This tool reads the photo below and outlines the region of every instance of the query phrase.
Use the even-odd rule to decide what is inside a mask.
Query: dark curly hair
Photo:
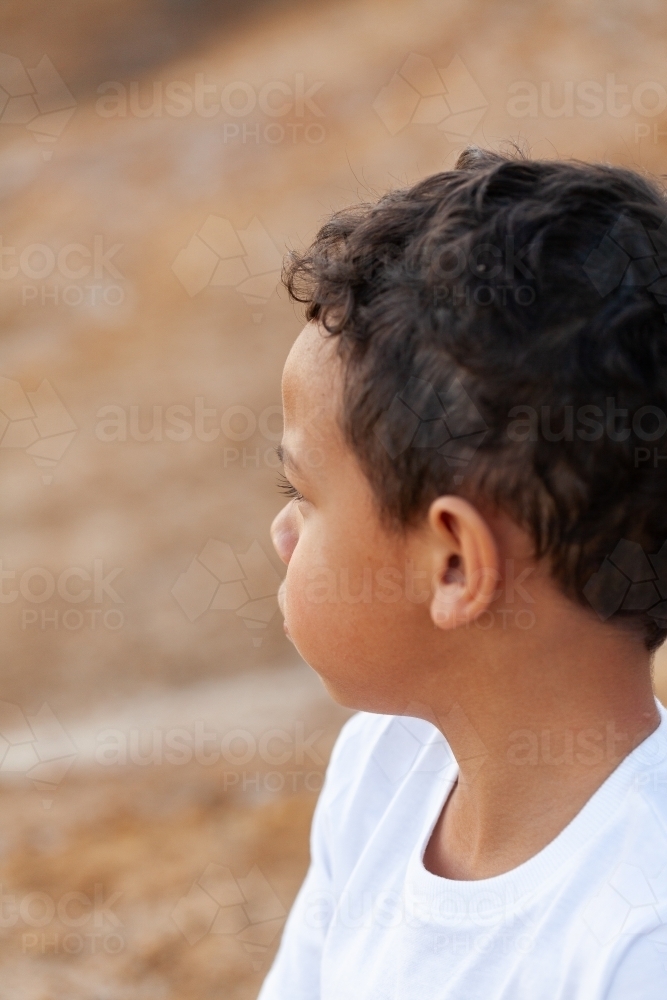
[[[654,650],[667,635],[667,547],[667,487],[667,204],[657,186],[632,171],[606,165],[530,160],[517,153],[507,156],[471,147],[463,152],[454,168],[372,202],[338,212],[323,225],[309,249],[289,254],[283,278],[292,298],[307,305],[307,315],[337,338],[345,373],[342,428],[371,485],[384,521],[399,528],[416,523],[436,496],[445,493],[487,498],[532,534],[536,558],[548,557],[553,577],[568,596],[595,609],[601,618],[641,630],[648,650]]]

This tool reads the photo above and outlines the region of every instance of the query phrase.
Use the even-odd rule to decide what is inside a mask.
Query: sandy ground
[[[63,782],[33,782],[24,773],[2,774],[0,826],[2,901],[0,925],[1,998],[28,1000],[138,1000],[142,998],[254,998],[276,948],[284,920],[307,866],[309,822],[333,741],[348,713],[331,705],[317,677],[302,663],[245,673],[189,689],[177,698],[168,690],[127,702],[121,713],[101,710],[85,718],[67,720],[60,735],[62,751],[74,751],[74,759]]]
[[[17,383],[28,402],[45,380],[63,406],[41,415],[38,444],[0,449],[0,526],[2,570],[0,700],[11,706],[7,729],[18,741],[12,771],[0,772],[1,1000],[120,1000],[254,997],[307,862],[307,830],[327,752],[345,715],[329,703],[310,672],[295,665],[274,607],[267,622],[210,606],[203,552],[213,539],[242,560],[258,544],[264,553],[262,594],[281,569],[268,544],[268,523],[282,502],[274,488],[280,369],[301,321],[277,286],[275,255],[310,238],[327,212],[450,165],[466,141],[494,145],[508,137],[525,143],[537,156],[577,156],[663,173],[667,116],[653,105],[645,82],[663,79],[665,28],[656,3],[595,0],[537,4],[489,0],[354,0],[319,3],[164,3],[159,0],[71,0],[66,4],[15,0],[3,9],[3,51],[33,70],[47,54],[68,89],[72,117],[56,136],[0,119],[0,235],[9,251],[0,280],[1,376]],[[173,267],[211,218],[224,228],[237,272],[228,285],[211,284],[206,254],[178,273]],[[237,82],[258,99],[253,111],[211,115],[209,102]],[[168,112],[167,89],[200,81],[211,91],[197,110]],[[568,106],[567,92],[589,81],[602,90],[602,104],[592,117]],[[319,729],[317,756],[275,763],[280,745],[293,746]],[[226,748],[216,761],[193,758],[197,722]],[[538,95],[535,114],[517,115],[510,96],[527,83]],[[456,106],[442,108],[437,68],[460,82]],[[73,434],[58,459],[40,457],[44,440]],[[42,278],[39,265],[72,245],[80,249]],[[167,434],[172,407],[187,415],[181,440]],[[294,741],[259,750],[259,741],[274,727]],[[238,233],[249,239],[261,229],[254,253],[238,254]],[[184,583],[179,604],[173,589],[192,566],[200,584]],[[77,277],[98,249],[100,274]],[[127,98],[111,113],[99,90]],[[247,590],[258,583],[245,562],[238,571]],[[667,661],[662,657],[657,681],[667,696]],[[277,82],[265,108],[259,106],[261,87]],[[39,748],[49,766],[31,779]],[[272,114],[283,99],[293,104],[285,114]],[[257,744],[244,765],[243,745]],[[242,287],[241,273],[261,280]],[[103,423],[114,412],[115,432]]]
[[[13,598],[0,607],[4,654],[0,675],[4,697],[28,710],[35,691],[57,712],[71,705],[128,697],[148,683],[182,685],[280,659],[287,647],[276,615],[257,634],[240,614],[208,610],[189,620],[171,592],[210,538],[228,543],[240,555],[257,542],[280,573],[268,541],[268,523],[280,505],[273,448],[280,433],[279,385],[282,363],[301,321],[277,285],[274,255],[305,241],[329,211],[449,165],[467,140],[492,144],[509,137],[523,140],[536,154],[606,159],[661,172],[665,139],[636,129],[663,121],[630,110],[619,117],[608,101],[596,117],[550,113],[568,83],[613,79],[630,94],[662,73],[660,30],[647,3],[634,5],[629,29],[620,31],[623,4],[536,5],[383,0],[313,5],[249,5],[246,20],[186,34],[179,51],[173,24],[145,26],[143,14],[163,8],[156,2],[122,6],[111,31],[109,3],[98,3],[98,14],[58,22],[16,4],[5,41],[28,68],[49,53],[77,102],[73,116],[54,143],[39,142],[25,126],[0,124],[0,221],[4,247],[12,249],[0,287],[2,374],[30,393],[47,380],[76,429],[60,460],[45,468],[23,447],[0,449],[3,489],[0,495],[3,569],[13,575]],[[230,286],[184,286],[173,269],[178,257],[212,216],[241,232],[256,220],[274,246],[252,257],[252,268],[270,276],[257,302]],[[435,65],[468,73],[459,103],[478,105],[456,134],[419,122],[403,124],[401,100],[378,101],[399,70],[428,91],[409,59],[413,53],[425,77]],[[166,87],[180,81],[194,88],[197,77],[220,96],[234,80],[257,96],[266,82],[289,89],[294,110],[278,119],[255,111],[246,117],[167,114]],[[37,251],[12,278],[11,268],[35,244],[54,256],[71,246],[113,254],[94,291],[95,277],[70,278],[88,261],[76,251],[44,279],[33,278],[46,259]],[[75,569],[93,575],[95,566],[114,583],[78,603],[44,589]],[[535,117],[515,117],[510,94],[522,82],[548,81],[551,104],[539,103]],[[41,433],[53,434],[61,425],[47,414]],[[157,38],[164,38],[169,58],[160,64]],[[147,68],[137,70],[141,46],[145,40]],[[148,115],[154,89],[164,100]],[[107,102],[119,89],[128,106]],[[186,426],[175,433],[173,406]],[[276,137],[271,124],[294,126]],[[66,586],[77,595],[82,585],[72,578]],[[116,40],[122,26],[128,35],[124,47]]]

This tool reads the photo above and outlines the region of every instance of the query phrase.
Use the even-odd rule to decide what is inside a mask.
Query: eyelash
[[[278,473],[278,477],[277,484],[279,491],[291,499],[299,501],[304,499],[303,495],[296,489],[282,473]]]

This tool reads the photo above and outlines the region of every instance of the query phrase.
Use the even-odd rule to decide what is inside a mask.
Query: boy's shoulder
[[[634,773],[634,788],[648,805],[651,814],[667,841],[667,708],[657,702],[661,720],[659,727],[629,755]]]
[[[443,770],[449,770],[454,778],[457,769],[452,753],[442,733],[431,723],[414,717],[378,714],[361,711],[350,717],[343,726],[334,745],[316,811],[316,820],[311,831],[311,853],[318,854],[317,840],[324,836],[332,884],[340,890],[352,872],[366,846],[377,838],[380,830],[387,831],[386,822],[392,810],[402,815],[408,812],[412,817],[423,808],[428,789],[433,783],[448,780]],[[424,795],[418,794],[422,804],[417,807],[408,801],[415,792],[416,778]]]
[[[445,737],[434,724],[417,717],[378,714],[361,711],[351,716],[342,727],[333,749],[322,793],[323,807],[335,813],[339,833],[347,823],[375,825],[391,801],[401,794],[407,782],[417,780],[423,792],[434,782],[442,788],[448,780],[455,781],[459,768]],[[625,780],[606,781],[603,787],[606,792],[626,802],[625,819],[642,814],[644,823],[652,826],[653,838],[646,836],[645,847],[657,836],[664,851],[667,841],[667,709],[660,705],[661,725],[621,763],[618,770],[624,772]],[[479,759],[482,766],[486,754],[480,753]]]
[[[342,727],[333,749],[327,775],[332,792],[357,787],[360,782],[369,779],[393,789],[410,773],[416,770],[433,772],[456,765],[453,755],[444,736],[435,725],[423,719],[410,716],[379,714],[361,711],[351,716]]]
[[[350,717],[342,727],[333,749],[322,792],[323,805],[335,813],[339,827],[347,821],[375,823],[390,801],[399,795],[410,777],[419,774],[425,779],[440,779],[444,771],[456,775],[457,765],[446,739],[435,725],[417,717],[378,714],[361,711]]]
[[[446,766],[457,766],[444,734],[434,724],[423,719],[410,716],[381,714],[359,711],[352,715],[342,726],[332,751],[328,774],[329,784],[350,786],[368,770],[381,780],[386,779],[392,786],[414,770],[440,771]],[[667,773],[667,709],[656,701],[661,719],[659,727],[626,758],[623,766],[628,767],[634,772],[637,786],[647,792],[660,790],[664,794],[655,795],[655,807],[658,814],[667,821],[667,790],[662,775]],[[469,756],[486,757],[486,749],[469,725]],[[460,710],[456,721],[459,729],[468,722]],[[353,762],[355,766],[351,773],[347,765]]]

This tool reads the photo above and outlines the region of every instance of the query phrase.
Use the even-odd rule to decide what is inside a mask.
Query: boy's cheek
[[[279,603],[285,620],[286,632],[304,658],[309,662],[314,649],[322,644],[327,645],[329,641],[329,632],[335,625],[337,609],[326,598],[322,600],[317,585],[318,572],[310,567],[302,552],[297,550],[287,569],[287,573],[279,592]]]
[[[308,603],[306,597],[308,572],[297,552],[288,564],[285,578],[279,590],[279,604],[286,623],[289,629],[291,623],[295,624],[299,620],[308,620]]]
[[[288,585],[286,592],[286,631],[301,657],[321,677],[331,697],[338,702],[349,707],[380,711],[385,709],[375,707],[378,695],[386,681],[387,664],[400,653],[400,637],[396,633],[396,616],[386,612],[380,629],[377,621],[378,607],[366,602],[350,603],[333,599],[309,601],[307,587],[296,586],[292,591]]]

